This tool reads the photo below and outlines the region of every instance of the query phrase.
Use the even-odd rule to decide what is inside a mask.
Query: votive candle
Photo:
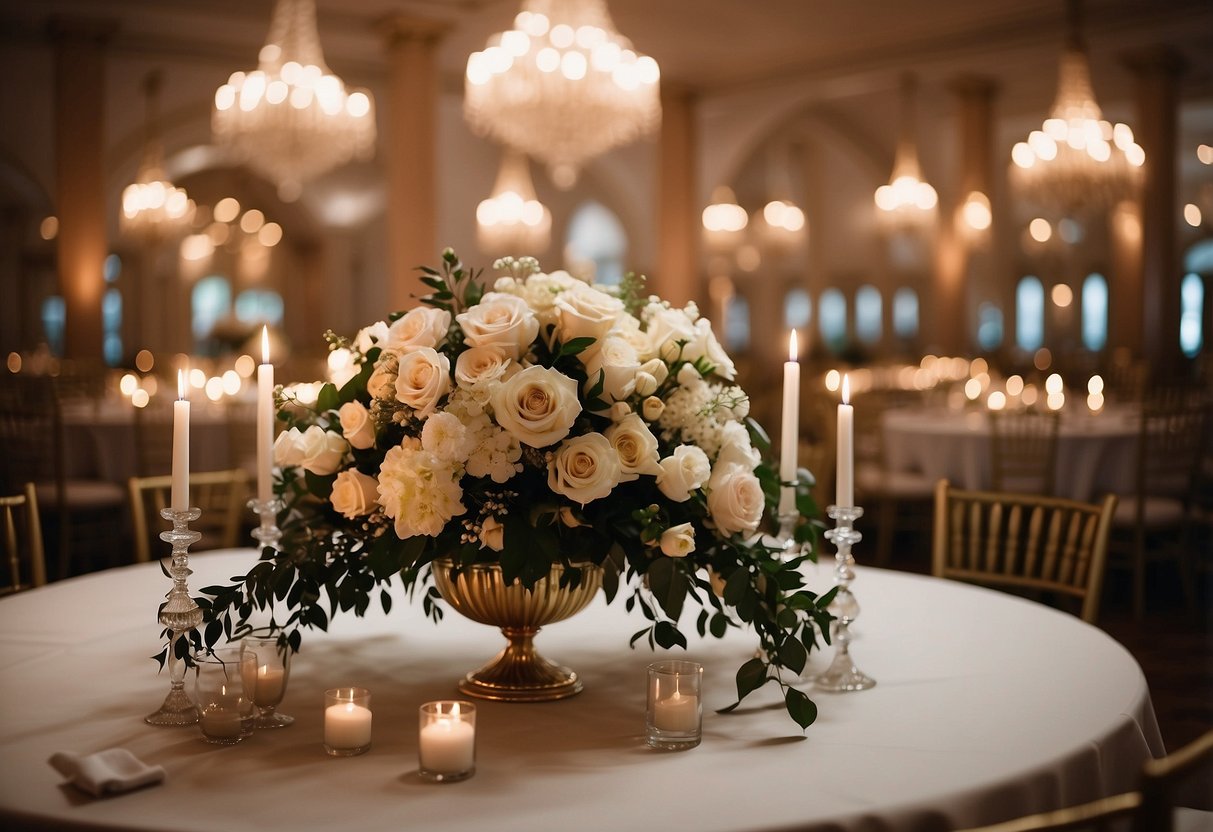
[[[457,781],[471,776],[475,768],[475,724],[476,708],[472,703],[456,701],[438,701],[423,704],[419,710],[419,773],[423,778],[439,782]]]
[[[371,746],[372,728],[372,713],[369,707],[370,692],[362,688],[339,688],[326,691],[326,704],[324,724],[324,744],[326,752],[334,756],[351,756],[365,752]]]

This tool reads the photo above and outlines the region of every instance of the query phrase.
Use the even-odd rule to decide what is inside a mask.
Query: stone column
[[[391,310],[406,309],[416,305],[415,297],[429,290],[420,282],[416,266],[436,263],[439,256],[437,245],[437,144],[439,83],[436,46],[449,25],[443,22],[399,15],[387,19],[380,24],[387,39],[389,100],[380,110],[380,125],[386,123],[383,145],[388,188],[387,212],[388,234],[388,303]]]
[[[65,356],[72,359],[101,360],[103,336],[101,310],[104,288],[103,268],[107,252],[104,155],[105,43],[116,28],[112,21],[92,19],[56,19],[50,30],[55,54],[55,110],[56,203],[60,229],[57,237],[59,289],[66,306]]]
[[[1177,208],[1178,162],[1177,152],[1179,92],[1179,78],[1184,68],[1183,58],[1171,47],[1156,47],[1128,56],[1127,63],[1137,77],[1136,139],[1146,153],[1141,203],[1141,281],[1139,294],[1143,353],[1154,377],[1165,379],[1178,374],[1184,361],[1179,345],[1181,267],[1179,262]]]
[[[662,123],[659,141],[657,197],[658,205],[658,255],[656,272],[652,277],[650,289],[677,306],[692,300],[699,301],[702,291],[698,254],[700,227],[696,190],[695,95],[688,87],[663,80],[661,89]]]

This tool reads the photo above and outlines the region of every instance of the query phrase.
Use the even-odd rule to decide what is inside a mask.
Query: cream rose
[[[499,552],[504,548],[504,527],[496,517],[490,516],[485,518],[481,525],[479,536],[482,548],[487,548]]]
[[[424,306],[420,306],[409,311],[390,325],[385,347],[402,353],[422,347],[435,348],[446,337],[451,321],[450,311]]]
[[[538,449],[565,439],[582,408],[577,396],[577,382],[556,370],[534,365],[521,371],[500,385],[493,393],[491,401],[498,424],[521,443]]]
[[[648,337],[648,348],[645,354],[647,358],[659,356],[671,360],[677,359],[679,352],[678,341],[690,342],[695,336],[695,325],[683,310],[668,307],[659,303],[650,303],[644,310],[643,315],[646,322],[646,333]]]
[[[683,523],[669,528],[664,531],[660,539],[660,549],[665,555],[675,558],[685,557],[695,550],[695,542],[694,529],[690,523]]]
[[[335,433],[327,431],[317,425],[312,425],[304,432],[300,432],[298,428],[292,428],[280,434],[275,443],[274,449],[276,462],[283,466],[299,466],[316,475],[325,476],[336,472],[350,446],[344,438]]]
[[[609,403],[628,398],[634,391],[636,384],[636,377],[640,365],[635,349],[624,339],[608,335],[603,341],[600,348],[584,363],[587,375],[586,390],[592,389],[598,382],[601,375],[603,383],[602,398]]]
[[[761,462],[761,455],[752,445],[748,430],[741,422],[729,421],[722,426],[720,434],[721,445],[716,460],[716,465],[738,464],[752,470]]]
[[[656,481],[659,489],[666,497],[677,502],[684,502],[689,499],[691,491],[701,487],[708,479],[711,473],[711,466],[706,454],[700,447],[689,445],[679,445],[674,451],[672,455],[661,460],[659,464],[661,469]]]
[[[564,441],[553,456],[548,467],[548,484],[550,489],[582,505],[608,495],[619,482],[622,473],[619,456],[606,437],[599,433],[590,433]]]
[[[643,417],[650,422],[656,422],[661,416],[665,409],[665,403],[660,399],[654,396],[650,396],[643,401],[642,406]]]
[[[470,387],[504,379],[510,371],[517,368],[517,364],[495,347],[472,347],[459,355],[455,368],[455,382],[462,387]]]
[[[342,405],[338,412],[339,419],[344,437],[352,447],[359,449],[369,449],[375,444],[376,437],[374,424],[366,407],[359,402],[351,401]]]
[[[385,321],[380,321],[362,329],[358,332],[354,340],[354,346],[357,351],[364,355],[374,346],[385,346],[389,337],[389,328]]]
[[[420,347],[401,356],[395,387],[397,397],[400,402],[414,409],[418,418],[424,418],[436,410],[440,399],[450,390],[450,363],[447,357],[428,347]]]
[[[637,414],[632,413],[617,422],[605,431],[604,435],[618,454],[622,472],[620,482],[636,480],[641,474],[656,476],[663,472],[659,462],[659,453],[657,439]]]
[[[350,519],[371,514],[378,506],[378,482],[375,478],[353,469],[348,469],[338,474],[332,488],[330,500],[335,510]]]
[[[765,500],[760,483],[752,471],[743,465],[735,464],[726,464],[716,466],[709,481],[708,506],[709,512],[719,531],[726,536],[738,532],[752,532],[757,528],[763,513]]]
[[[624,310],[622,300],[579,282],[557,296],[555,301],[556,323],[556,334],[564,344],[575,338],[590,337],[595,341],[578,355],[584,363],[602,348],[604,340]]]
[[[479,347],[497,347],[503,354],[518,361],[526,352],[538,333],[539,321],[525,301],[517,296],[489,291],[482,297],[481,302],[455,317],[464,332],[467,343]]]

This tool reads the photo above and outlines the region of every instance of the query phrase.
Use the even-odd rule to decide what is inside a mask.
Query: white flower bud
[[[652,422],[658,420],[664,411],[665,407],[665,403],[660,399],[650,395],[642,404],[642,414],[645,420]]]

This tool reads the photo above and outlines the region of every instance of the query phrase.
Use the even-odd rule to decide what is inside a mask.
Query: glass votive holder
[[[372,716],[370,708],[370,693],[367,689],[358,687],[345,687],[326,690],[325,694],[324,749],[331,756],[356,756],[367,752],[371,748]]]
[[[290,668],[290,649],[284,645],[280,648],[277,637],[247,637],[242,640],[242,646],[256,655],[256,671],[252,697],[259,712],[253,724],[256,729],[287,727],[295,722],[293,717],[276,711],[285,694]]]
[[[699,745],[701,740],[702,711],[701,690],[703,667],[700,663],[678,660],[667,660],[649,664],[648,669],[646,716],[646,743],[651,747],[662,750],[685,750]]]
[[[198,670],[195,680],[196,701],[199,709],[199,726],[204,740],[215,744],[230,745],[238,743],[251,735],[256,712],[252,698],[248,693],[255,683],[257,654],[237,646],[215,649],[212,654],[196,656],[195,660]]]
[[[422,779],[434,782],[457,782],[471,777],[475,773],[476,721],[476,705],[466,701],[436,701],[423,704],[419,710],[419,773]]]

